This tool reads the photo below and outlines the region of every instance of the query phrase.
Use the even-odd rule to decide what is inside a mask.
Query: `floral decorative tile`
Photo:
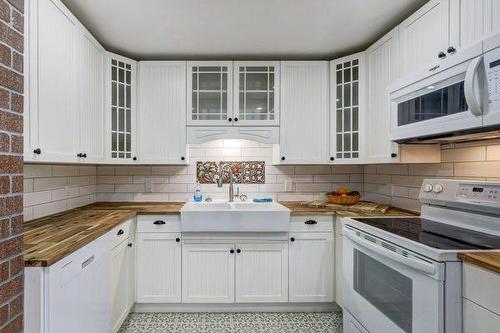
[[[229,183],[229,168],[230,168],[234,177],[233,182],[241,184],[261,184],[265,183],[265,161],[222,161],[218,162],[212,161],[198,161],[196,165],[197,180],[202,184],[214,184],[218,178],[220,168],[223,168],[223,183]]]

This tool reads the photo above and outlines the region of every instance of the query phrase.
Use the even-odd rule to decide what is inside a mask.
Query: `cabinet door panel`
[[[295,239],[289,245],[290,302],[332,302],[334,295],[334,281],[333,266],[334,262],[333,251],[333,237],[332,233],[296,233],[289,235]]]
[[[235,254],[229,253],[233,246],[232,244],[184,244],[182,256],[182,298],[184,303],[234,303],[234,259]]]
[[[127,256],[128,242],[124,241],[112,250],[112,286],[111,284],[112,292],[112,324],[113,332],[117,332],[126,316],[128,315],[128,307],[130,294],[128,289],[130,276],[129,271],[129,264]]]
[[[445,52],[449,46],[449,29],[450,25],[449,10],[449,0],[432,0],[426,4],[402,23],[399,27],[401,42],[400,54],[402,63],[402,69],[403,75],[422,70],[427,66],[439,60],[438,55],[441,52]]]
[[[385,163],[393,161],[395,158],[391,157],[391,153],[397,153],[397,144],[393,143],[389,138],[390,126],[390,116],[391,106],[389,93],[387,91],[387,86],[398,77],[398,65],[399,61],[398,53],[399,47],[398,30],[394,29],[366,50],[367,73],[368,91],[367,96],[368,100],[367,104],[366,121],[366,161],[373,163]]]
[[[281,105],[280,150],[279,160],[281,164],[323,164],[328,162],[328,130],[329,126],[328,117],[329,94],[328,89],[328,63],[323,61],[303,62],[283,61],[281,65]]]
[[[31,95],[30,121],[31,141],[33,148],[40,148],[42,152],[39,156],[35,156],[37,160],[76,162],[75,149],[78,143],[77,130],[75,95],[76,80],[75,73],[75,22],[62,7],[49,0],[43,0],[30,4],[31,15],[36,16],[37,24],[36,35],[32,34],[31,39],[37,38],[36,43],[38,52],[31,52],[30,69],[32,76],[31,81],[37,84]]]
[[[236,303],[242,303],[269,302],[288,302],[288,257],[287,244],[283,243],[281,244],[240,244],[235,247],[242,252],[236,254]]]
[[[139,160],[143,163],[184,164],[186,152],[186,62],[166,62],[141,62],[139,70],[139,87],[140,91],[139,110]]]
[[[160,303],[181,302],[181,243],[176,241],[176,238],[180,238],[180,234],[171,234],[137,233],[137,261],[136,265],[137,303]]]
[[[78,107],[79,131],[79,136],[78,153],[85,153],[87,157],[82,160],[86,162],[99,162],[104,160],[104,86],[103,82],[104,78],[104,64],[105,58],[104,49],[88,35],[80,35],[78,40],[77,65],[77,89],[78,97],[77,101]]]

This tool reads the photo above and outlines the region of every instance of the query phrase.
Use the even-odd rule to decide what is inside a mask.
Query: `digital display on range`
[[[473,187],[473,190],[471,191],[478,193],[482,193],[484,190],[484,188],[478,187]]]

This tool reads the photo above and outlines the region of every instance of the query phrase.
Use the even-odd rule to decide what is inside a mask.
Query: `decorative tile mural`
[[[218,162],[212,161],[198,161],[196,165],[197,180],[202,184],[215,184],[219,176],[219,171],[221,167],[223,171],[223,183],[229,183],[229,170],[232,171],[234,183],[245,184],[265,184],[265,161],[222,161]]]

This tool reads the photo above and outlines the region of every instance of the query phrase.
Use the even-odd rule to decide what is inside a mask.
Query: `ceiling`
[[[107,49],[137,59],[292,59],[329,59],[361,50],[401,22],[427,0],[104,0],[62,0],[68,7]]]

